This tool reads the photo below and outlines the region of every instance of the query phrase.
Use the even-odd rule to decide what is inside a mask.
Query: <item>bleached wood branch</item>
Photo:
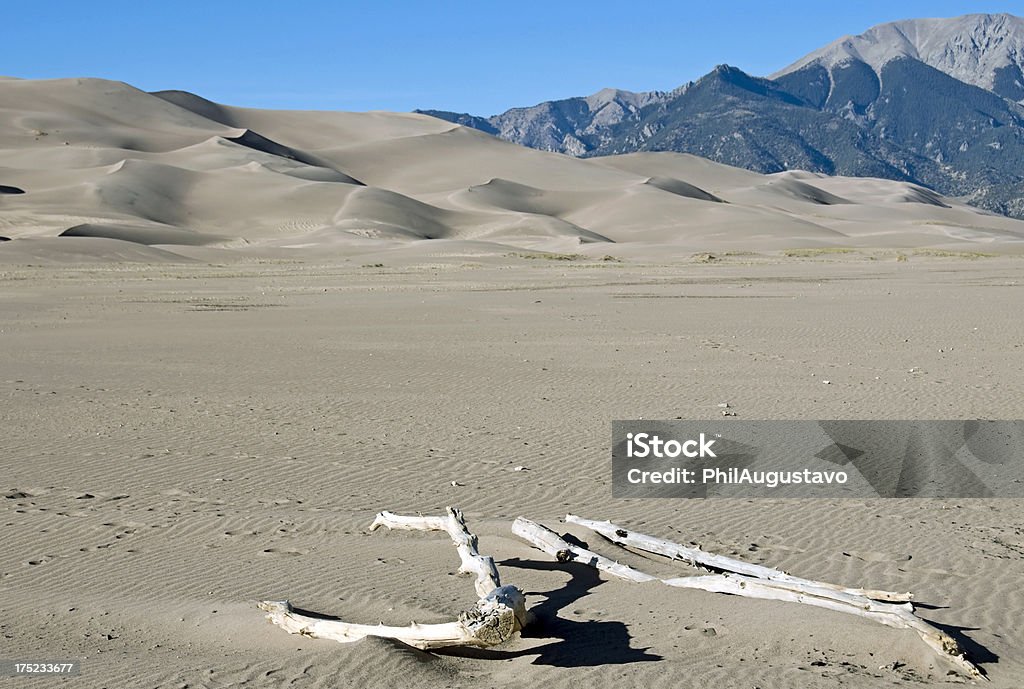
[[[512,532],[562,562],[574,561],[590,565],[615,576],[634,582],[658,582],[678,588],[690,588],[755,598],[802,603],[868,618],[890,627],[912,629],[932,648],[970,678],[984,678],[982,671],[967,659],[965,653],[954,639],[914,614],[911,603],[894,604],[872,600],[865,596],[823,587],[803,581],[779,581],[732,573],[668,579],[661,579],[567,542],[551,530],[524,518],[517,518],[512,527]]]
[[[572,562],[580,562],[627,580],[640,583],[658,581],[658,578],[635,569],[627,565],[618,563],[598,554],[578,546],[571,545],[548,528],[519,516],[513,523],[512,532],[563,563]]]
[[[371,531],[383,526],[391,529],[447,531],[455,544],[461,560],[460,572],[476,575],[475,587],[480,598],[473,607],[460,614],[458,620],[448,623],[424,625],[413,623],[405,627],[356,624],[298,614],[288,601],[265,601],[258,606],[268,613],[267,618],[290,633],[348,643],[370,636],[395,639],[421,649],[430,649],[457,646],[487,647],[500,644],[522,629],[526,622],[525,597],[522,591],[513,586],[502,586],[493,557],[479,555],[477,537],[468,530],[461,512],[450,506],[445,516],[403,516],[381,511],[370,526]]]
[[[461,613],[457,621],[437,624],[411,624],[405,627],[395,626],[353,624],[337,620],[312,617],[296,613],[288,601],[262,601],[258,606],[268,613],[267,618],[290,633],[347,643],[357,641],[369,636],[395,639],[414,647],[425,650],[448,647],[490,647],[506,641],[522,628],[525,617],[525,597],[519,589],[513,586],[504,586],[496,589],[476,603],[474,607]]]
[[[477,537],[468,530],[461,511],[453,507],[448,507],[446,516],[439,517],[403,516],[384,511],[377,515],[370,527],[371,532],[382,526],[389,529],[408,530],[447,531],[456,547],[461,560],[459,573],[476,574],[475,588],[478,595],[482,598],[501,586],[500,579],[493,557],[479,555]]]
[[[564,521],[579,525],[598,533],[614,543],[685,561],[693,565],[724,573],[730,572],[782,583],[802,584],[868,598],[873,600],[893,602],[903,602],[912,600],[912,594],[860,588],[850,588],[828,583],[815,581],[793,576],[781,570],[703,551],[699,548],[689,547],[658,538],[626,530],[608,521],[596,521],[569,514]]]

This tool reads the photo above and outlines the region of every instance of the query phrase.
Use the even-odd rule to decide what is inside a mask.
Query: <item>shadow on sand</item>
[[[659,661],[663,657],[630,647],[631,638],[626,625],[618,621],[574,621],[558,616],[561,611],[587,595],[594,588],[602,584],[598,570],[588,565],[573,563],[541,562],[514,558],[497,563],[502,567],[569,573],[570,578],[562,588],[551,591],[526,591],[528,596],[544,596],[544,601],[531,607],[532,621],[522,633],[522,639],[557,639],[552,642],[541,646],[514,651],[465,647],[456,647],[421,651],[396,640],[385,640],[395,647],[412,651],[413,655],[424,660],[439,655],[491,660],[502,660],[523,657],[536,656],[532,664],[560,667],[581,667]],[[340,618],[293,606],[294,612],[309,617],[326,620],[339,620]]]
[[[602,584],[598,570],[588,565],[572,563],[539,562],[514,558],[497,563],[502,567],[570,573],[570,580],[561,588],[551,591],[527,591],[528,596],[544,596],[546,600],[531,607],[532,623],[521,633],[524,639],[558,639],[542,646],[516,651],[462,648],[444,649],[444,654],[483,659],[506,659],[528,656],[536,656],[532,664],[560,667],[580,667],[657,661],[663,658],[644,649],[631,648],[630,637],[626,624],[616,621],[575,621],[559,616],[560,611],[584,597],[594,588]]]
[[[436,655],[472,658],[484,660],[502,660],[523,657],[536,656],[532,664],[559,667],[582,667],[658,661],[663,657],[648,652],[646,648],[633,648],[626,624],[616,621],[575,621],[559,616],[561,611],[588,595],[590,591],[603,583],[596,568],[578,563],[543,562],[513,558],[496,563],[503,567],[540,571],[554,571],[568,573],[571,577],[561,588],[550,591],[526,591],[527,596],[544,596],[544,601],[530,607],[531,622],[522,633],[522,639],[557,639],[545,645],[514,651],[460,647],[419,651],[399,641],[389,640],[394,646],[410,650],[425,660]],[[970,638],[966,633],[978,629],[927,621],[954,639],[974,663],[980,666],[999,663],[999,656],[982,644]],[[323,619],[338,618],[296,608],[297,613]],[[933,610],[944,607],[915,602],[916,609]]]

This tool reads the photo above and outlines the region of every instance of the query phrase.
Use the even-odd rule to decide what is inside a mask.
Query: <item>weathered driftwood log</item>
[[[458,646],[487,647],[503,643],[522,627],[523,612],[515,613],[526,608],[523,593],[513,586],[497,588],[472,608],[463,612],[455,622],[436,624],[411,624],[405,627],[353,624],[336,620],[311,617],[295,613],[288,601],[266,601],[259,603],[259,607],[268,613],[267,618],[290,633],[338,641],[344,643],[357,641],[369,636],[395,639],[424,650]]]
[[[581,562],[618,577],[635,582],[658,582],[678,588],[691,588],[748,597],[802,603],[868,618],[890,627],[914,629],[926,643],[970,678],[984,678],[982,671],[967,659],[965,653],[953,638],[916,616],[910,603],[895,604],[875,601],[861,595],[839,590],[835,587],[822,587],[815,582],[760,579],[745,575],[728,573],[693,577],[662,579],[614,561],[581,547],[570,544],[552,531],[541,525],[520,517],[513,523],[512,532],[562,562]],[[648,543],[649,537],[634,533],[633,547],[645,549],[636,543]],[[670,553],[682,547],[666,541]],[[661,554],[662,546],[658,544],[657,549],[648,551]]]
[[[570,514],[564,519],[568,523],[573,523],[594,531],[614,543],[681,560],[714,572],[733,573],[776,582],[808,585],[880,601],[903,602],[912,600],[912,594],[860,588],[850,588],[828,583],[809,580],[793,576],[780,570],[703,551],[699,548],[683,546],[666,540],[626,530],[608,521],[595,521]]]
[[[524,593],[514,586],[502,586],[493,558],[479,555],[477,537],[469,531],[460,510],[449,507],[445,516],[430,517],[402,516],[382,511],[370,526],[371,531],[383,526],[393,529],[446,531],[456,545],[461,561],[460,572],[476,574],[475,588],[480,598],[472,608],[461,613],[457,621],[439,624],[412,624],[405,627],[354,624],[331,619],[317,618],[296,613],[288,601],[263,601],[258,606],[267,612],[269,620],[291,633],[346,642],[357,641],[368,636],[396,639],[417,648],[428,649],[458,646],[486,647],[499,644],[509,639],[524,626],[527,618]]]

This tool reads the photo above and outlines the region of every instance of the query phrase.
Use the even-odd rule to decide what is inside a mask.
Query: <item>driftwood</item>
[[[908,592],[901,593],[869,589],[843,587],[834,584],[814,581],[792,576],[780,570],[706,552],[698,548],[684,546],[665,540],[624,530],[608,521],[595,521],[568,514],[564,520],[568,523],[574,523],[597,533],[614,543],[684,561],[692,565],[718,573],[733,573],[776,582],[811,586],[879,601],[904,602],[912,600],[912,594]]]
[[[455,544],[461,560],[459,572],[476,574],[475,589],[480,598],[472,608],[463,612],[456,621],[442,624],[411,624],[405,627],[353,624],[331,619],[312,617],[296,613],[288,601],[264,601],[259,604],[270,621],[291,633],[352,643],[368,636],[395,639],[421,649],[461,646],[484,647],[500,644],[522,629],[526,622],[525,597],[522,591],[513,586],[502,586],[493,558],[479,554],[476,536],[469,531],[460,510],[449,507],[445,516],[426,517],[397,515],[387,512],[380,512],[370,527],[371,531],[383,526],[392,529],[436,531],[447,531]]]
[[[501,586],[500,579],[493,557],[479,555],[477,537],[468,530],[461,512],[457,508],[447,507],[447,515],[438,517],[406,516],[397,515],[386,511],[378,514],[369,528],[371,532],[383,526],[391,530],[412,530],[445,531],[449,534],[455,545],[461,561],[459,573],[476,574],[475,588],[478,596],[484,598]]]
[[[619,544],[725,571],[722,573],[702,576],[662,579],[614,561],[581,547],[570,544],[546,527],[523,518],[516,519],[512,527],[513,532],[561,562],[580,562],[632,582],[658,582],[672,587],[689,588],[748,597],[801,603],[864,617],[891,627],[913,629],[932,648],[968,677],[976,679],[985,677],[969,659],[953,638],[914,614],[913,606],[908,602],[901,603],[879,602],[866,595],[902,598],[908,594],[852,589],[791,577],[779,571],[713,555],[641,534],[631,533],[608,522],[596,522],[569,515],[566,520],[592,529]],[[743,574],[734,573],[736,569],[745,570]],[[752,576],[755,572],[762,577]]]
[[[859,588],[851,588],[796,577],[774,568],[753,564],[627,530],[613,524],[567,515],[566,521],[590,529],[618,545],[686,562],[714,573],[701,576],[662,579],[565,541],[556,533],[539,524],[520,517],[513,523],[511,531],[562,562],[580,562],[631,582],[656,582],[678,588],[690,588],[755,598],[802,603],[871,619],[887,626],[914,630],[927,644],[969,678],[985,678],[952,637],[915,615],[910,594]],[[527,624],[524,592],[513,586],[502,586],[493,557],[480,555],[476,536],[470,532],[459,509],[448,507],[445,516],[404,516],[386,512],[378,513],[369,530],[380,528],[448,532],[455,545],[461,561],[459,572],[475,575],[475,588],[480,600],[453,622],[438,624],[413,624],[403,627],[355,624],[333,619],[303,615],[295,611],[288,601],[266,601],[259,603],[270,621],[291,633],[350,642],[370,636],[395,639],[421,649],[461,646],[486,647],[505,642]]]

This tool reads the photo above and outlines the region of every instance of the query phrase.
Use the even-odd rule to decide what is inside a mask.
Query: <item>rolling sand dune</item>
[[[704,189],[713,192],[717,190],[754,185],[765,180],[765,176],[739,168],[731,167],[689,154],[665,152],[667,153],[639,153],[597,158],[590,160],[592,164],[630,172],[639,175],[661,176],[679,179],[701,180]]]
[[[14,241],[5,237],[4,260],[9,263],[26,265],[71,263],[76,264],[104,264],[121,262],[150,264],[192,262],[188,258],[179,253],[145,245],[139,242],[101,236],[91,236],[87,237],[69,235],[62,237],[32,237]]]
[[[674,194],[685,197],[699,200],[717,202],[724,202],[717,197],[689,183],[670,177],[653,176],[644,182],[644,183]]]
[[[219,245],[244,253],[316,256],[317,247],[331,255],[363,243],[338,236],[345,232],[357,239],[379,239],[381,251],[408,244],[428,255],[442,248],[428,244],[439,239],[485,240],[512,252],[524,249],[639,258],[722,250],[771,251],[790,248],[862,248],[927,247],[1012,252],[1024,250],[1024,223],[984,213],[916,186],[891,181],[833,178],[798,172],[763,176],[687,155],[650,153],[584,160],[527,149],[439,120],[415,114],[264,111],[224,106],[178,90],[149,94],[120,83],[83,79],[45,81],[4,80],[0,85],[0,229],[11,238],[82,235],[84,224],[91,235],[166,246]],[[17,241],[0,253],[0,261],[10,261]]]
[[[214,235],[186,230],[175,227],[116,225],[108,225],[85,223],[65,230],[60,237],[102,237],[147,245],[155,245],[168,244],[189,246],[190,245],[223,244],[227,239]]]
[[[791,172],[764,176],[686,155],[649,153],[585,160],[522,148],[430,117],[406,114],[259,111],[223,106],[183,92],[145,93],[124,84],[86,79],[31,81],[0,79],[0,241],[0,406],[4,430],[0,460],[0,659],[83,660],[75,688],[358,687],[725,687],[791,689],[912,687],[959,683],[913,633],[811,607],[612,580],[579,563],[558,564],[509,533],[515,516],[533,517],[629,564],[642,560],[558,520],[568,512],[620,522],[666,538],[833,583],[914,592],[922,616],[957,637],[998,689],[1020,689],[1024,670],[1024,500],[612,499],[608,437],[612,419],[722,418],[723,402],[740,419],[1024,419],[1021,302],[1024,225],[908,184]],[[424,653],[373,638],[347,645],[289,635],[265,622],[256,600],[288,598],[302,608],[367,624],[449,621],[476,599],[446,535],[366,531],[377,510],[438,514],[447,504],[460,506],[506,582],[522,587],[536,619],[522,637],[488,651]],[[694,573],[682,565],[644,561],[643,568],[666,576]]]

